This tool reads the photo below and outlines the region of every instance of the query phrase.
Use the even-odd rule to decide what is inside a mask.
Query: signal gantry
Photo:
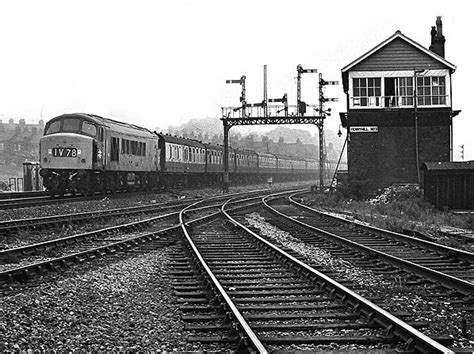
[[[324,121],[327,116],[330,116],[331,108],[325,109],[323,105],[327,102],[336,102],[338,98],[328,98],[324,96],[324,87],[328,85],[337,85],[338,81],[327,81],[322,78],[322,74],[319,73],[318,87],[319,89],[319,105],[307,105],[301,98],[301,82],[302,74],[309,73],[317,73],[317,69],[304,69],[301,64],[297,66],[297,100],[296,105],[289,105],[287,92],[280,98],[267,98],[267,66],[264,64],[264,97],[262,101],[257,103],[248,103],[246,96],[246,85],[245,87],[246,76],[242,75],[240,79],[234,80],[225,80],[229,84],[240,84],[242,89],[240,99],[241,105],[236,107],[222,107],[222,120],[224,127],[224,167],[223,186],[224,192],[228,192],[229,184],[229,151],[228,138],[230,127],[238,125],[257,125],[280,124],[315,124],[319,130],[319,148],[320,172],[319,185],[321,190],[324,186],[323,180],[325,160],[324,137]],[[315,113],[314,115],[307,115],[308,110],[312,108]],[[279,103],[279,105],[269,105],[269,103]]]

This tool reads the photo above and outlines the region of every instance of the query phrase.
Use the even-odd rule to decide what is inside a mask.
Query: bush
[[[9,191],[10,189],[10,187],[8,183],[3,181],[0,181],[0,191]]]

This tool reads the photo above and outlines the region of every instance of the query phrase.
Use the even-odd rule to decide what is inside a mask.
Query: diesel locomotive
[[[87,195],[99,192],[112,192],[131,189],[149,189],[184,186],[201,186],[221,183],[223,176],[223,146],[210,144],[151,131],[138,126],[95,115],[82,113],[59,115],[46,123],[43,137],[40,141],[40,156],[41,174],[45,188],[53,194],[80,193]],[[229,148],[229,178],[234,183],[246,183],[264,181],[271,177],[275,181],[316,179],[318,172],[318,161]]]

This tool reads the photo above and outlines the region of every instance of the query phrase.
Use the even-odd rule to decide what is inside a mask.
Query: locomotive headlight
[[[99,149],[97,152],[98,159],[101,159],[102,157],[102,151]]]
[[[52,153],[52,149],[48,149],[48,154],[51,155]]]

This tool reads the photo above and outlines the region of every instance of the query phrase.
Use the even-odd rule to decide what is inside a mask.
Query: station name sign
[[[378,132],[378,126],[356,126],[354,127],[350,127],[350,132],[353,133],[371,133]]]

